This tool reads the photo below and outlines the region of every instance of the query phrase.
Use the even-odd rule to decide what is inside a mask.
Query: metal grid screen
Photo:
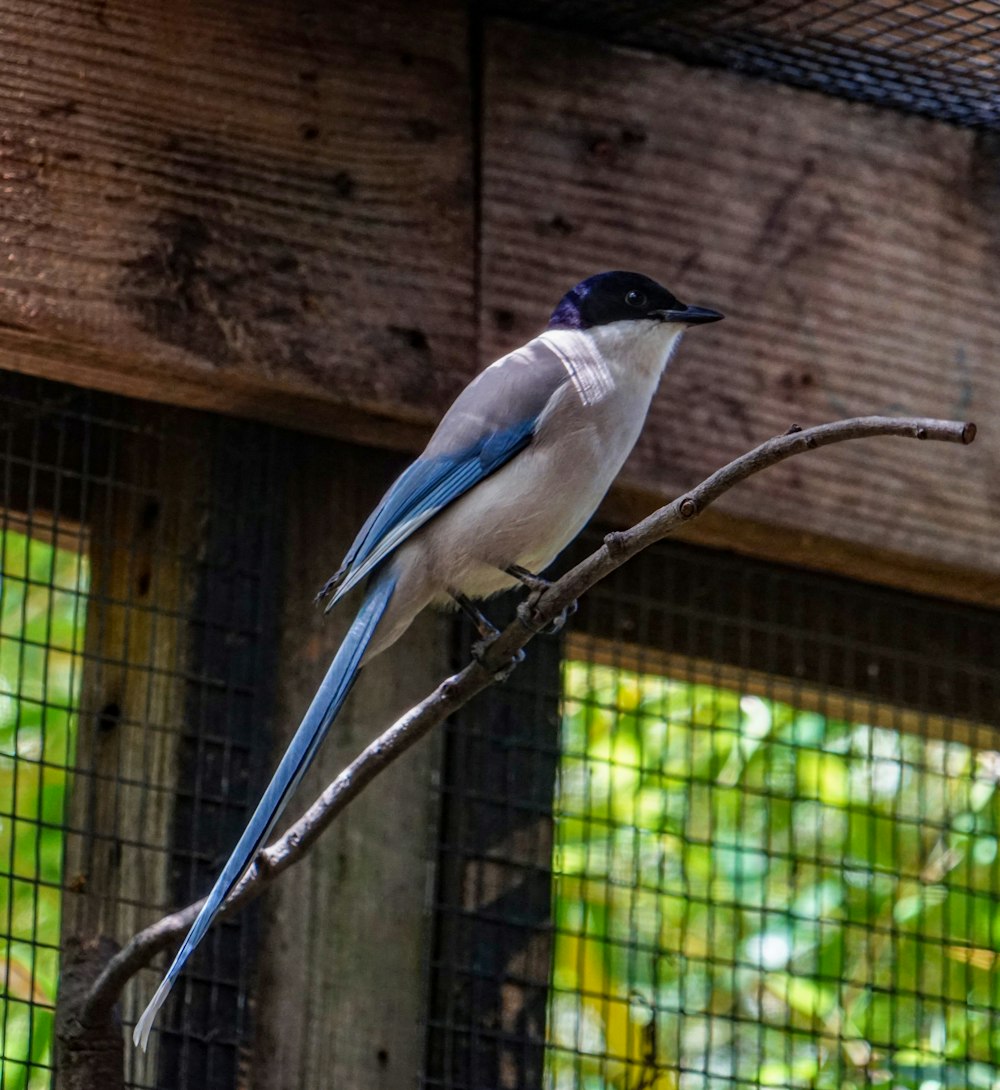
[[[0,815],[0,1084],[4,1090],[39,1090],[52,1084],[54,1008],[65,952],[99,935],[119,941],[206,889],[223,854],[241,830],[266,770],[271,648],[274,644],[272,533],[279,494],[269,429],[0,373],[0,553],[4,586],[0,619]],[[246,999],[253,968],[255,915],[251,911],[215,929],[170,1003],[150,1053],[126,1052],[129,1086],[230,1088],[236,1086],[239,1043],[249,1031]],[[127,988],[122,1009],[128,1027],[158,980],[162,958]]]
[[[969,125],[996,129],[1000,123],[1000,71],[996,62],[1000,43],[1000,7],[992,0],[955,3],[944,0],[729,0],[703,2],[650,0],[492,0],[490,8],[494,13],[547,24],[646,49],[673,54],[691,63],[716,65],[763,78]]]
[[[469,1089],[546,1087],[555,1090],[732,1090],[737,1087],[853,1088],[880,1085],[919,1090],[1000,1086],[1000,975],[995,970],[1000,938],[1000,735],[996,734],[1000,619],[995,614],[668,543],[650,550],[586,598],[563,641],[532,646],[526,671],[453,724],[446,778],[428,1086]]]

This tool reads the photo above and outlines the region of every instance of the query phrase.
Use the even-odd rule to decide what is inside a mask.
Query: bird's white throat
[[[670,323],[631,320],[611,323],[586,330],[548,330],[540,338],[558,355],[584,405],[596,404],[611,394],[616,388],[657,383],[681,339],[683,328]]]

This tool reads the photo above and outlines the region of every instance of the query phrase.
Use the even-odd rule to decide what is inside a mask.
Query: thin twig
[[[518,619],[511,623],[487,649],[481,665],[476,661],[445,681],[375,740],[336,777],[303,816],[276,843],[261,852],[220,910],[219,916],[228,916],[257,897],[283,871],[300,860],[330,823],[385,768],[442,721],[496,681],[495,675],[542,629],[594,585],[638,553],[696,517],[728,489],[751,476],[794,455],[839,442],[878,436],[894,436],[968,444],[975,438],[975,424],[931,419],[903,419],[874,416],[844,420],[805,429],[794,426],[784,435],[770,439],[726,465],[690,491],[662,507],[629,530],[607,535],[603,546],[519,610]],[[181,938],[191,926],[201,906],[200,901],[167,916],[135,935],[108,963],[87,994],[82,1013],[83,1021],[104,1013],[116,1000],[126,982],[159,952]]]

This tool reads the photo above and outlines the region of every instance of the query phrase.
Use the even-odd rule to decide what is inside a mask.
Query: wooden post
[[[156,915],[203,893],[255,803],[265,765],[276,630],[275,545],[281,538],[265,520],[280,522],[281,493],[270,476],[274,459],[265,427],[176,410],[118,402],[101,402],[117,419],[91,428],[102,465],[102,473],[83,477],[86,493],[80,517],[88,529],[91,576],[75,778],[70,794],[62,930],[64,947],[79,953],[79,979],[92,968],[93,952],[124,941]],[[194,976],[177,986],[146,1055],[127,1048],[129,1079],[175,1085],[232,1086],[237,1064],[236,1041],[247,1031],[237,998],[253,974],[252,956],[232,971],[232,941],[253,930],[253,911],[217,929],[198,953]],[[90,1033],[75,1032],[72,989],[61,994],[59,1079],[80,1087],[90,1063]],[[139,975],[140,986],[126,992],[124,1007],[132,1021],[154,985],[160,968]],[[212,1037],[194,1047],[189,1030],[192,1021]],[[94,453],[87,444],[79,452],[84,462]],[[97,1036],[113,1035],[105,1025]]]
[[[195,587],[194,561],[202,524],[198,516],[208,465],[206,444],[190,415],[135,404],[127,428],[95,425],[90,432],[104,468],[104,477],[89,481],[81,516],[86,526],[91,577],[77,743],[76,772],[69,798],[62,925],[63,945],[83,952],[123,942],[149,921],[149,907],[171,904],[169,843],[176,797],[177,751],[183,725],[189,657],[188,623]],[[58,1064],[60,1081],[72,1086],[80,1052],[66,1049],[64,1041]],[[139,1065],[152,1072],[157,1062],[155,1046]],[[172,423],[169,437],[159,434],[166,418]],[[64,1010],[73,995],[61,992],[59,1004]],[[84,462],[96,453],[84,448],[79,453]]]
[[[265,895],[251,1083],[254,1088],[389,1090],[414,1086],[422,1065],[425,1037],[424,974],[432,924],[430,890],[437,836],[435,785],[442,738],[432,735],[391,768],[328,831],[303,863],[285,874]],[[348,625],[358,598],[354,595],[326,617],[311,599],[336,566],[369,511],[403,463],[396,457],[303,436],[294,446],[287,476],[285,601],[280,659],[275,761],[296,727]],[[395,646],[367,666],[287,811],[290,819],[374,736],[447,674],[449,618],[427,611]]]
[[[77,748],[76,776],[71,794],[66,857],[67,892],[63,911],[64,934],[84,941],[104,935],[125,939],[147,921],[142,905],[168,903],[167,844],[175,790],[176,748],[184,712],[184,673],[187,662],[186,622],[193,591],[193,571],[182,563],[197,553],[197,491],[206,472],[203,460],[189,460],[191,435],[172,436],[173,456],[163,457],[156,437],[142,427],[157,428],[163,414],[149,405],[136,410],[136,431],[94,428],[110,449],[106,456],[107,480],[93,487],[86,514],[91,575]]]

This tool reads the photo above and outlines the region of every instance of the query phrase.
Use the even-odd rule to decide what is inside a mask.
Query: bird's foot
[[[568,619],[578,612],[578,602],[573,600],[542,630],[543,634],[555,634],[562,630]]]
[[[513,654],[508,662],[497,669],[494,669],[486,663],[485,658],[488,649],[495,641],[499,632],[493,635],[474,642],[471,648],[471,655],[479,665],[485,669],[490,670],[495,681],[500,682],[506,681],[514,671],[526,658],[524,648],[519,649]]]
[[[524,626],[534,633],[549,635],[557,634],[564,626],[568,619],[578,611],[578,603],[574,600],[551,621],[543,625],[539,625],[538,620],[537,602],[541,595],[542,591],[536,591],[527,597],[517,608],[517,614],[518,618]]]
[[[467,596],[453,588],[449,593],[458,606],[469,616],[479,632],[480,638],[472,644],[471,653],[476,662],[485,669],[490,669],[485,662],[485,656],[488,649],[500,635],[500,631],[475,605]],[[506,664],[492,671],[494,679],[499,682],[506,681],[513,671],[525,658],[524,649],[519,649]]]
[[[518,606],[517,614],[520,621],[532,632],[550,635],[558,633],[564,626],[566,622],[578,609],[578,603],[574,600],[552,621],[544,625],[539,625],[537,617],[537,603],[543,593],[552,585],[550,581],[518,565],[509,565],[505,571],[517,579],[530,590],[530,595]]]

